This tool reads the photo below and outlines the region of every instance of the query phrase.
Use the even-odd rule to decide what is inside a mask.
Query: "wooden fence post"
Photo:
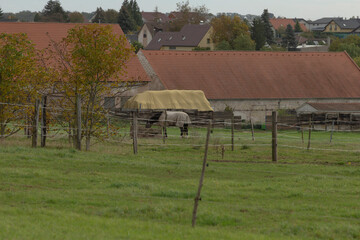
[[[165,109],[165,118],[163,126],[163,142],[165,145],[167,134],[167,112]]]
[[[232,113],[231,124],[231,139],[232,151],[234,151],[234,113]]]
[[[138,131],[137,127],[138,128],[137,124],[138,120],[137,121],[138,116],[138,112],[136,111],[134,111],[133,114],[133,150],[134,154],[137,154],[138,152],[138,143],[137,139],[138,135]]]
[[[192,220],[192,227],[195,227],[196,223],[197,214],[197,210],[199,202],[200,199],[201,201],[201,191],[203,184],[204,177],[206,166],[208,152],[208,148],[210,137],[211,128],[212,124],[212,122],[210,119],[207,130],[207,134],[205,148],[204,158],[203,162],[201,175],[200,177],[198,189],[197,194],[194,200],[194,206]]]
[[[35,148],[37,147],[37,136],[38,132],[39,118],[40,100],[37,99],[35,102],[34,116],[32,128],[32,147]]]
[[[330,138],[330,143],[332,143],[332,140],[334,128],[334,120],[332,120],[332,126]]]
[[[309,130],[308,143],[307,150],[309,150],[311,146],[311,138],[312,124],[312,119],[310,114],[309,123]]]
[[[47,122],[46,116],[47,100],[47,96],[43,96],[42,101],[42,110],[41,127],[41,147],[45,147],[46,145],[46,137],[47,131],[46,120]]]
[[[304,130],[302,126],[301,127],[301,134],[302,140],[302,144],[304,144]]]
[[[273,111],[272,114],[272,160],[273,162],[277,162],[277,158],[278,154],[277,149],[277,116],[277,111]]]
[[[76,126],[77,130],[76,135],[76,148],[79,150],[81,150],[81,143],[82,133],[82,129],[81,110],[81,95],[77,94],[76,97]]]
[[[254,125],[251,117],[250,120],[251,127],[252,137],[252,141],[255,141],[254,130]]]

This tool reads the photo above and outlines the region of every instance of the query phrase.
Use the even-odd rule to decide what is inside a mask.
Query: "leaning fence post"
[[[137,139],[138,135],[137,123],[138,119],[137,121],[138,116],[137,111],[134,111],[133,114],[133,150],[134,154],[137,154],[138,152],[138,143]]]
[[[166,109],[164,113],[165,115],[163,127],[163,143],[165,144],[166,139],[167,135],[167,112]]]
[[[277,129],[277,111],[273,111],[272,114],[272,160],[273,162],[277,162]]]
[[[41,127],[41,147],[45,147],[46,145],[46,137],[47,131],[46,126],[47,128],[46,123],[47,119],[46,118],[47,98],[47,96],[43,96],[42,101],[42,110]]]
[[[204,177],[207,159],[208,152],[208,148],[210,136],[212,122],[210,119],[207,130],[207,134],[205,148],[204,160],[203,161],[202,170],[200,178],[199,183],[197,194],[194,200],[194,206],[192,220],[192,227],[195,227],[196,223],[197,214],[197,210],[199,202],[200,199],[201,201],[201,191],[203,184]]]
[[[32,130],[32,147],[35,148],[37,147],[37,138],[38,130],[39,120],[39,116],[40,100],[37,99],[35,102],[34,116]]]

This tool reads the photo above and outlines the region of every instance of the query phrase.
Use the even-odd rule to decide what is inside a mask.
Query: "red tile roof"
[[[147,51],[142,52],[160,79],[166,89],[193,90],[203,90],[208,99],[292,99],[315,98],[360,98],[360,69],[345,52],[331,53],[307,53],[285,52],[239,52],[235,51],[203,52],[197,52]]]
[[[292,19],[277,18],[273,18],[269,20],[271,21],[270,22],[274,28],[274,29],[278,30],[281,26],[282,27],[286,29],[287,25],[290,24],[293,28],[294,30],[296,22]],[[304,31],[308,31],[306,27],[303,23],[299,23],[302,30]]]
[[[35,44],[36,48],[41,49],[48,47],[50,42],[50,38],[55,41],[60,41],[67,36],[67,32],[72,28],[78,25],[86,25],[88,24],[62,23],[23,23],[18,22],[14,23],[0,23],[0,33],[6,33],[10,34],[17,33],[26,33],[31,41]],[[148,77],[138,59],[136,55],[134,55],[127,64],[127,72],[126,77],[128,80],[145,81],[150,81],[149,77]],[[115,33],[120,35],[124,34],[118,24],[111,24]]]
[[[153,22],[157,19],[159,19],[160,22],[164,23],[169,21],[169,17],[165,14],[160,12],[141,12],[142,17],[144,22],[146,23],[149,22]]]

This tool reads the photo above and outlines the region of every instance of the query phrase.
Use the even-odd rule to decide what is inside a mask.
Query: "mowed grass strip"
[[[181,139],[174,137],[167,140],[167,145],[163,145],[161,139],[140,139],[141,146],[136,156],[131,153],[131,145],[118,143],[103,143],[95,146],[91,152],[79,152],[67,147],[67,143],[50,142],[47,149],[32,149],[28,147],[28,139],[14,138],[7,140],[0,145],[0,239],[211,239],[360,239],[360,168],[357,164],[360,156],[355,152],[345,153],[307,150],[284,147],[279,148],[279,164],[272,164],[270,147],[261,145],[268,142],[269,132],[256,131],[256,141],[252,141],[247,132],[237,133],[237,146],[232,153],[227,145],[224,160],[216,145],[227,144],[229,140],[215,136],[221,130],[215,130],[209,154],[209,165],[206,170],[202,199],[198,211],[197,228],[191,228],[192,209],[201,169],[204,148],[192,147],[198,143],[203,144],[202,139]],[[328,134],[314,132],[314,146],[336,148],[342,143],[328,143]],[[302,145],[299,132],[282,132],[285,136],[281,139],[288,145]],[[337,133],[336,137],[345,141],[356,140],[357,136]],[[343,149],[355,150],[357,145],[355,141],[353,146],[347,146]],[[287,136],[296,136],[295,140],[287,140]],[[227,135],[229,130],[222,130],[221,135]],[[198,136],[205,133],[199,130]]]

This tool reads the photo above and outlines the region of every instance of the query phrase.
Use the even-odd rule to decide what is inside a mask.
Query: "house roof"
[[[197,25],[187,24],[182,28],[180,32],[158,32],[146,48],[148,50],[160,50],[164,46],[174,46],[193,47],[197,47],[200,42],[208,31],[210,30],[211,26],[207,24]]]
[[[333,17],[324,17],[326,18],[322,18],[314,21],[310,21],[311,24],[327,24],[333,20],[336,19],[341,19],[343,18]]]
[[[145,23],[150,22],[155,22],[158,18],[158,22],[160,22],[164,23],[169,21],[170,20],[168,16],[166,14],[159,12],[141,12],[142,18]]]
[[[304,104],[297,109],[297,112],[315,112],[328,113],[332,112],[341,113],[348,112],[346,113],[353,112],[360,112],[360,103],[317,103],[309,102]],[[309,109],[306,105],[310,106],[310,108]]]
[[[282,27],[286,28],[289,23],[294,29],[295,27],[296,21],[293,20],[295,19],[278,18],[274,18],[270,19],[270,22],[274,28],[274,29],[278,30],[281,26]],[[302,23],[299,22],[300,26],[303,31],[307,31],[307,30],[306,26]]]
[[[169,51],[147,51],[142,52],[166,89],[197,90],[202,90],[208,99],[292,99],[315,98],[360,98],[360,69],[345,52],[321,53],[277,52],[243,52],[233,51],[199,52],[185,51],[181,52]]]
[[[334,19],[333,21],[342,29],[355,29],[359,27],[360,25],[360,20],[358,19],[351,19],[347,20],[339,19]]]
[[[49,40],[60,41],[67,36],[67,32],[72,28],[79,25],[81,26],[91,24],[89,23],[83,23],[79,24],[71,23],[27,23],[20,22],[16,23],[0,23],[0,33],[6,33],[10,34],[19,33],[26,33],[28,37],[35,45],[36,49],[44,49],[48,47],[51,41]],[[125,75],[126,79],[130,80],[141,81],[150,81],[149,77],[148,77],[138,59],[136,55],[134,54],[127,64],[127,74]],[[117,24],[110,24],[116,34],[124,35],[119,25]]]

